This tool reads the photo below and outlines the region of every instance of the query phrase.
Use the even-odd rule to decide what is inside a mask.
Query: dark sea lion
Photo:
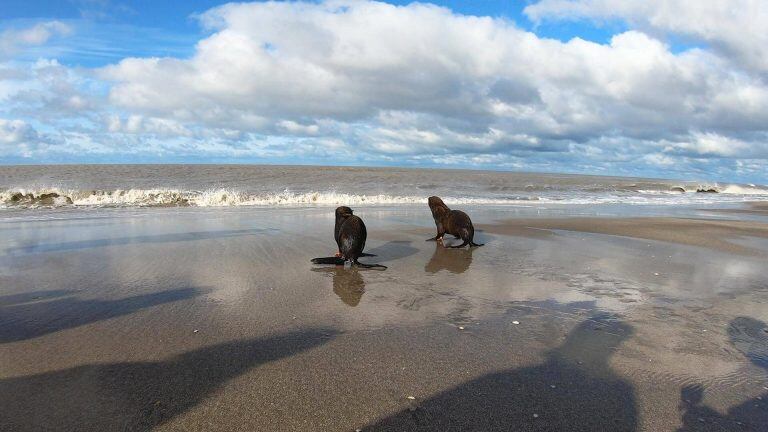
[[[346,206],[341,206],[335,209],[335,217],[334,238],[337,244],[338,248],[336,255],[336,257],[342,257],[341,248],[339,237],[341,226],[347,218],[353,215],[353,210]],[[375,256],[377,255],[364,253],[359,256]]]
[[[338,230],[338,234],[335,234],[339,251],[341,256],[333,257],[313,258],[312,262],[316,264],[329,264],[342,265],[349,261],[353,265],[368,268],[373,268],[386,269],[386,266],[375,264],[374,265],[359,263],[358,258],[369,255],[363,253],[367,236],[367,230],[361,218],[352,214],[351,211],[344,210],[344,207],[340,207],[337,211],[337,215],[343,216]]]
[[[454,248],[460,248],[467,245],[474,246],[483,246],[483,244],[474,243],[474,228],[470,218],[466,213],[458,210],[451,210],[438,196],[432,196],[427,199],[429,206],[436,224],[437,232],[436,236],[426,241],[437,240],[441,240],[445,234],[450,234],[462,239],[463,244],[449,247]]]
[[[334,238],[336,242],[338,247],[336,255],[337,257],[341,257],[341,248],[339,240],[339,235],[341,226],[346,219],[354,213],[351,208],[345,206],[341,206],[335,209],[335,217]]]

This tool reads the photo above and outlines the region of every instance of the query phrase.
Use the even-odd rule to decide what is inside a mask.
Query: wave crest
[[[753,185],[747,186],[729,185],[720,190],[721,193],[729,194],[744,195],[768,195],[768,189],[761,188]]]
[[[186,206],[207,207],[252,206],[309,205],[342,205],[391,204],[417,204],[426,203],[426,198],[419,196],[395,196],[382,194],[372,195],[362,195],[332,192],[312,192],[298,193],[287,191],[276,193],[252,194],[226,189],[215,189],[204,191],[185,191],[173,189],[134,189],[107,191],[96,190],[90,191],[75,191],[50,188],[35,190],[16,189],[0,192],[0,201],[5,206],[42,207],[55,207],[67,205],[97,207],[123,207],[128,206],[151,207]],[[51,194],[57,195],[55,199],[40,199]],[[475,200],[481,203],[485,200]]]
[[[68,190],[61,188],[38,188],[30,190],[16,188],[0,192],[0,208],[23,208],[72,206],[79,207],[170,207],[181,206],[210,207],[261,206],[265,207],[314,205],[321,206],[349,205],[353,206],[426,204],[426,195],[355,194],[325,191],[294,192],[287,190],[269,193],[249,193],[232,189],[221,188],[198,191],[167,188],[100,190]],[[696,194],[696,189],[677,187],[663,190],[659,189],[609,192],[565,191],[539,192],[534,195],[529,191],[521,191],[520,195],[500,195],[497,191],[489,196],[460,197],[442,196],[445,201],[454,205],[525,205],[533,202],[555,204],[679,204],[716,201],[737,202],[752,200],[768,200],[768,190],[752,185],[744,185],[706,186],[720,193],[710,194]]]

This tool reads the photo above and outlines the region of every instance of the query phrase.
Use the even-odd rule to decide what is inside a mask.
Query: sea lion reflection
[[[312,269],[315,271],[331,274],[334,293],[346,304],[353,307],[358,305],[365,291],[365,282],[358,268],[350,267],[337,266],[329,268],[322,268]]]
[[[435,243],[435,250],[431,259],[425,266],[425,271],[433,274],[442,270],[446,270],[452,273],[457,274],[463,273],[470,267],[472,260],[472,255],[475,249],[474,248],[464,249],[447,249],[438,243]]]

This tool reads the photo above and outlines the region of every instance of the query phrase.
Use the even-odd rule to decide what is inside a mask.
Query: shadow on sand
[[[0,307],[7,306],[12,306],[26,303],[63,297],[77,292],[73,290],[44,290],[42,291],[37,291],[25,293],[6,295],[0,296]]]
[[[704,388],[700,385],[687,385],[681,391],[681,397],[680,408],[683,414],[682,419],[683,426],[677,431],[768,431],[768,392],[747,400],[722,414],[703,404]],[[748,358],[755,365],[768,371],[768,325],[761,321],[747,317],[739,317],[732,320],[728,328],[728,332],[731,344]]]
[[[549,353],[545,362],[537,366],[502,371],[484,376],[437,395],[363,429],[367,431],[613,431],[634,431],[638,422],[633,387],[611,371],[608,362],[614,350],[632,334],[632,328],[608,315],[601,315],[581,324],[572,331],[562,345]],[[596,323],[601,330],[596,330]]]
[[[333,336],[332,332],[317,329],[268,337],[224,343],[181,354],[166,361],[83,365],[69,369],[29,376],[0,380],[0,430],[17,431],[68,430],[88,431],[147,430],[166,422],[194,407],[230,380],[257,366],[296,354],[325,343]]]
[[[142,309],[166,303],[189,299],[204,293],[204,290],[193,288],[183,288],[133,296],[116,300],[82,300],[75,297],[65,297],[70,291],[60,290],[41,291],[4,297],[0,298],[0,343],[14,342],[34,338],[62,330],[76,327],[132,313]]]
[[[371,249],[366,249],[365,252],[376,255],[382,259],[389,261],[400,259],[413,255],[418,252],[418,249],[410,245],[412,241],[391,241]]]

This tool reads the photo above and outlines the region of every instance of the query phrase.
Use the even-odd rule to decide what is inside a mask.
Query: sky
[[[768,10],[763,0],[493,0],[413,2],[336,1],[226,3],[207,0],[152,1],[72,0],[4,0],[0,12],[0,164],[87,163],[253,163],[432,167],[573,173],[768,183]]]

